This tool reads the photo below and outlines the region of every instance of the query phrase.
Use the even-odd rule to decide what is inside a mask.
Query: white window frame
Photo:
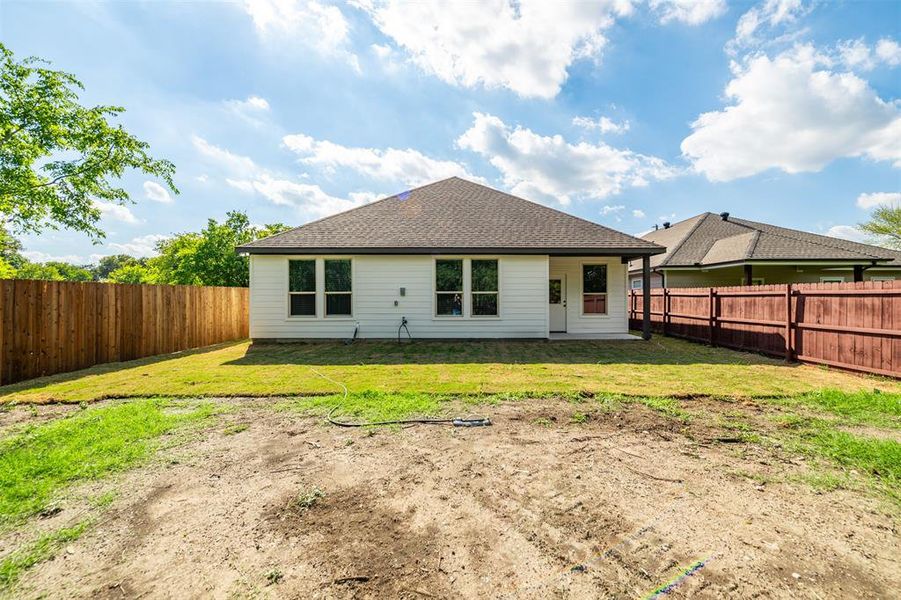
[[[497,311],[495,315],[482,315],[470,314],[470,318],[479,320],[490,319],[500,319],[501,311],[501,266],[502,262],[499,257],[489,256],[475,256],[467,259],[464,264],[464,287],[466,287],[467,278],[466,275],[468,265],[469,279],[469,310],[472,311],[473,304],[472,297],[475,294],[495,294],[497,299],[496,303]],[[497,290],[492,292],[477,292],[472,290],[472,260],[480,261],[495,261],[497,264]]]
[[[870,277],[870,281],[895,281],[896,277],[895,276],[883,275],[875,275],[877,276],[872,276]]]
[[[579,300],[580,316],[584,318],[610,318],[610,307],[609,303],[610,297],[610,263],[589,260],[587,261],[580,261],[579,266],[579,274],[580,288]],[[584,297],[586,293],[584,290],[584,266],[604,266],[607,277],[607,292],[602,294],[593,292],[588,294],[595,296],[604,295],[606,313],[584,313]]]
[[[468,289],[467,274],[468,270],[467,259],[461,256],[435,256],[432,262],[432,289],[433,319],[440,320],[461,320],[466,318],[468,313]],[[461,281],[463,289],[459,291],[461,298],[461,313],[458,315],[441,315],[437,313],[438,305],[438,294],[448,294],[459,293],[456,291],[437,291],[437,261],[461,261]]]
[[[642,290],[643,288],[643,278],[636,278],[631,281],[630,289],[635,290]]]
[[[820,283],[845,283],[845,277],[843,276],[820,276]]]
[[[330,256],[326,257],[322,257],[322,289],[323,293],[322,298],[322,310],[323,318],[331,320],[353,320],[355,311],[355,299],[354,295],[355,281],[355,262],[352,257],[344,256]],[[351,291],[347,292],[328,292],[326,288],[326,261],[349,261],[351,269]],[[327,300],[329,295],[350,295],[351,299],[350,306],[350,314],[328,315]]]
[[[285,281],[287,282],[288,298],[287,297],[286,315],[287,319],[316,319],[319,317],[318,294],[318,275],[319,267],[316,258],[290,258],[286,261],[285,272]],[[314,290],[311,292],[292,292],[290,289],[290,263],[293,261],[304,261],[313,262],[314,268]],[[312,295],[314,300],[314,313],[311,315],[293,315],[291,312],[291,295]]]

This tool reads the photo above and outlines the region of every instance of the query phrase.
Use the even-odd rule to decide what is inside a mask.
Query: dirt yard
[[[607,412],[590,403],[524,401],[481,408],[494,422],[493,427],[468,429],[424,425],[400,429],[345,429],[324,425],[320,418],[272,410],[273,400],[231,400],[237,409],[200,435],[160,453],[151,464],[71,495],[75,499],[107,489],[119,490],[116,499],[91,528],[56,557],[31,569],[16,586],[16,596],[116,598],[212,597],[335,598],[645,598],[672,582],[660,597],[890,598],[901,590],[897,521],[878,496],[846,491],[820,492],[790,478],[808,470],[805,459],[723,437],[723,430],[693,422],[689,426],[635,403]],[[63,524],[81,509],[74,499],[58,514],[46,516],[46,527]],[[703,400],[697,409],[755,412],[758,408]]]

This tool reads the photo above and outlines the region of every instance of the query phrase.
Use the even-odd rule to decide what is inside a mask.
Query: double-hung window
[[[463,316],[463,259],[437,259],[435,265],[436,316]]]
[[[289,316],[316,316],[316,273],[315,260],[289,260]]]
[[[607,265],[585,264],[582,267],[582,286],[583,314],[590,315],[600,315],[607,314]]]
[[[494,259],[472,259],[471,264],[471,289],[472,301],[471,308],[472,316],[498,316],[498,280],[498,261]]]
[[[352,316],[352,267],[350,259],[324,259],[325,283],[325,316]]]

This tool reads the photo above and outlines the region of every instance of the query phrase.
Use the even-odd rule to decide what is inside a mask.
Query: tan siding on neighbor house
[[[805,283],[820,283],[822,277],[844,277],[844,282],[853,282],[853,269],[842,269],[807,266],[803,266],[798,269],[792,266],[769,266],[753,265],[753,275],[755,279],[762,278],[764,284]],[[701,287],[742,285],[744,276],[743,266],[705,270],[670,270],[666,272],[667,287]],[[875,276],[891,276],[892,272],[886,271],[875,272],[864,271],[864,280],[869,281]]]

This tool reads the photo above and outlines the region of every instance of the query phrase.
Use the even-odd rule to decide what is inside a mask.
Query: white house
[[[664,247],[476,183],[453,177],[356,208],[237,248],[238,253],[250,255],[250,335],[256,340],[343,339],[358,338],[396,338],[404,321],[412,338],[529,338],[574,337],[614,338],[628,335],[627,293],[628,262],[664,252]]]

